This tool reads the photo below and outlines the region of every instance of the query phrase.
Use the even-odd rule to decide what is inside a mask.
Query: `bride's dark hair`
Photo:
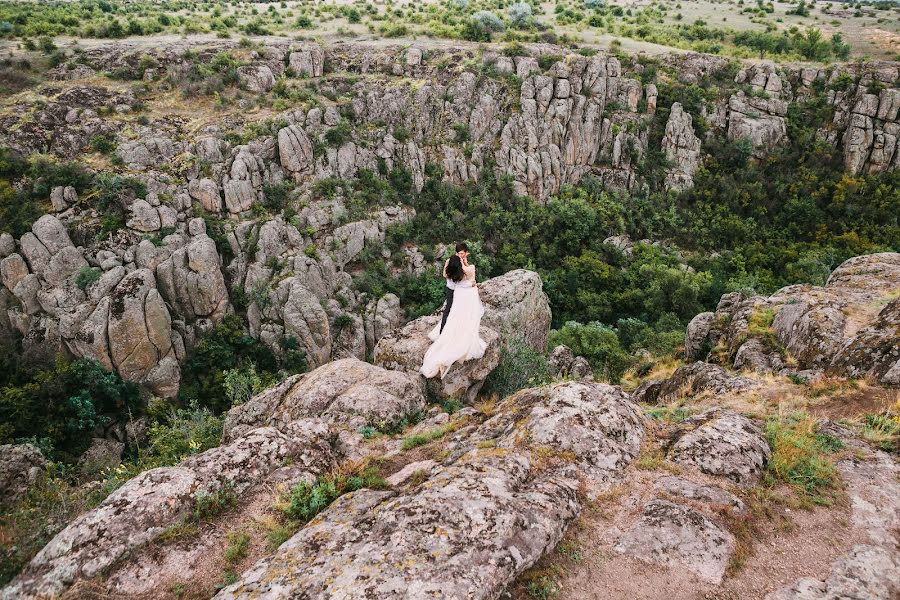
[[[448,278],[455,282],[459,282],[463,278],[464,274],[462,266],[462,262],[459,256],[454,254],[454,255],[450,257],[446,270]]]

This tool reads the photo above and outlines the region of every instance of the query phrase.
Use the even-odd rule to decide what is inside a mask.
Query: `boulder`
[[[727,491],[714,486],[700,484],[681,477],[671,476],[663,476],[654,481],[653,486],[658,490],[676,498],[682,498],[703,503],[713,508],[723,508],[731,509],[736,513],[744,515],[748,513],[747,506],[741,499]]]
[[[684,422],[682,426],[695,428],[681,437],[669,450],[668,457],[676,463],[697,468],[707,474],[726,478],[737,484],[748,485],[758,481],[771,455],[771,451],[760,429],[749,419],[730,410],[711,409]]]
[[[221,261],[214,241],[204,233],[199,233],[191,238],[187,244],[171,253],[170,257],[156,266],[157,281],[163,296],[181,318],[190,322],[199,319],[207,319],[214,324],[219,322],[230,309],[228,291],[221,268]]]
[[[823,581],[810,578],[805,578],[790,586],[766,595],[764,600],[819,600],[842,599],[891,600],[900,596],[900,552],[886,548],[868,545],[857,545],[836,563],[827,579]]]
[[[81,470],[85,473],[99,473],[106,469],[114,468],[120,464],[124,450],[125,444],[116,440],[103,438],[93,438],[89,447],[79,458],[78,463]]]
[[[246,570],[239,581],[218,593],[218,600],[258,597],[289,598],[322,596],[387,600],[403,595],[414,597],[496,598],[522,572],[558,543],[566,527],[579,512],[578,481],[599,478],[607,487],[638,454],[644,434],[638,409],[620,392],[610,386],[566,383],[523,391],[502,401],[495,417],[481,425],[471,437],[482,442],[463,448],[431,473],[424,485],[392,490],[362,490],[344,495],[270,555]]]
[[[280,162],[284,168],[293,173],[303,173],[312,168],[314,160],[312,142],[303,129],[295,124],[281,129],[278,133],[278,145]]]
[[[111,360],[118,373],[126,380],[139,382],[166,357],[173,353],[171,319],[164,301],[158,290],[152,272],[146,269],[138,269],[124,276],[110,296],[109,316],[107,332]],[[178,384],[174,382],[176,390]]]
[[[367,425],[383,429],[392,427],[404,418],[424,409],[426,400],[424,386],[420,377],[399,371],[392,371],[352,358],[345,358],[327,364],[308,373],[294,376],[229,411],[224,428],[224,439],[233,439],[252,428],[264,425],[277,427],[300,418],[317,417],[335,423],[347,423],[359,428]]]
[[[210,178],[192,179],[188,185],[188,193],[194,199],[200,202],[202,207],[207,211],[214,214],[218,214],[222,209],[222,200],[217,183]]]
[[[246,91],[263,93],[267,92],[273,88],[275,84],[275,79],[274,75],[269,67],[265,65],[251,65],[247,66],[238,67],[237,72],[239,83]]]
[[[687,507],[663,500],[653,500],[645,506],[639,521],[623,534],[616,545],[616,551],[650,562],[664,565],[671,568],[686,569],[708,582],[718,585],[722,581],[731,555],[735,548],[734,536],[699,512]]]
[[[700,361],[679,367],[670,377],[664,380],[649,380],[642,383],[633,394],[635,401],[650,404],[664,403],[683,398],[702,395],[715,396],[739,394],[759,388],[762,384],[760,381],[732,374],[722,367]]]
[[[543,291],[543,285],[540,277],[536,272],[520,269],[486,280],[478,285],[479,292],[485,311],[482,323],[495,330],[506,340],[514,336],[522,337],[529,346],[541,352],[546,351],[551,315],[548,298]]]
[[[37,480],[44,470],[46,462],[40,450],[31,444],[6,444],[0,446],[0,505],[10,505],[26,494],[28,490]]]
[[[580,356],[576,357],[571,349],[564,345],[559,345],[553,349],[548,360],[552,376],[556,378],[588,379],[593,380],[593,370],[589,362],[585,358]]]
[[[482,358],[455,363],[442,379],[434,378],[428,380],[428,389],[440,398],[451,398],[472,402],[489,374],[496,368],[500,361],[500,335],[493,329],[482,324],[479,335],[488,345]],[[441,316],[436,315],[418,318],[402,328],[384,336],[377,344],[374,351],[374,363],[387,369],[404,371],[417,376],[425,355],[432,342],[428,336],[429,332],[440,322]]]
[[[323,76],[325,57],[324,49],[317,44],[304,44],[297,50],[289,54],[289,66],[297,76],[316,77]]]
[[[699,314],[692,318],[687,327],[685,336],[684,351],[686,360],[704,360],[711,349],[710,345],[709,336],[711,327],[715,319],[715,313],[711,312],[705,312]]]

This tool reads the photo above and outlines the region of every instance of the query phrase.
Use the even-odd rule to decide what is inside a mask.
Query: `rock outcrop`
[[[534,271],[516,270],[478,284],[479,294],[485,309],[479,336],[488,343],[485,355],[480,359],[455,363],[442,379],[434,378],[428,381],[429,390],[438,397],[473,401],[485,379],[499,364],[502,344],[514,337],[520,337],[525,343],[541,351],[545,350],[551,317],[548,299],[543,291],[541,279]],[[440,321],[440,313],[411,321],[402,328],[384,336],[375,347],[374,362],[386,368],[418,373],[425,354],[431,343],[428,334]]]
[[[684,421],[679,427],[689,429],[669,449],[668,456],[676,463],[697,468],[707,474],[726,478],[738,484],[747,485],[758,481],[771,455],[771,451],[760,429],[749,419],[732,411],[712,409]]]
[[[500,362],[501,337],[496,330],[482,324],[479,335],[487,344],[484,356],[478,359],[455,363],[443,378],[433,378],[427,381],[428,389],[439,398],[460,400],[470,402],[474,400],[484,381]],[[428,335],[433,328],[440,323],[440,315],[422,317],[411,322],[400,329],[386,335],[380,340],[375,349],[374,360],[376,364],[387,369],[398,370],[416,375],[422,365],[425,354],[432,343]]]
[[[6,444],[0,446],[0,506],[6,506],[13,503],[25,494],[43,472],[46,462],[40,450],[31,444]]]
[[[852,258],[835,269],[824,286],[798,285],[785,287],[769,297],[755,296],[747,297],[737,292],[723,296],[714,314],[702,313],[690,323],[685,344],[694,355],[700,347],[712,348],[719,345],[728,361],[737,368],[747,368],[764,371],[786,372],[785,354],[791,356],[801,370],[816,369],[847,377],[867,376],[884,385],[900,386],[900,346],[896,342],[900,333],[900,304],[895,295],[900,286],[900,253],[881,253]]]
[[[395,598],[398,593],[473,598],[496,598],[514,578],[556,544],[582,505],[576,494],[579,476],[603,490],[637,454],[644,434],[638,409],[620,392],[607,385],[566,383],[520,392],[498,406],[497,415],[480,426],[452,452],[452,457],[423,483],[386,491],[361,490],[344,496],[267,558],[261,560],[215,597],[222,599],[255,597],[282,598],[321,594],[354,598]],[[302,567],[303,578],[291,575]]]
[[[128,554],[159,537],[165,530],[192,512],[199,496],[227,488],[238,494],[261,482],[287,458],[302,465],[311,478],[332,467],[333,457],[327,439],[327,427],[312,419],[292,423],[282,431],[271,427],[258,428],[224,446],[212,449],[188,459],[177,466],[152,469],[135,477],[108,497],[96,508],[78,517],[50,541],[2,593],[3,599],[44,597],[60,594],[77,580],[94,578]]]
[[[729,394],[738,394],[760,387],[760,382],[750,378],[732,374],[720,366],[698,361],[691,364],[679,367],[672,375],[665,379],[654,379],[643,382],[633,393],[634,401],[650,404],[665,403],[684,398],[712,397],[716,398]]]
[[[687,507],[662,500],[653,500],[644,507],[640,520],[630,529],[624,533],[616,547],[616,551],[651,562],[662,564],[671,568],[684,568],[713,583],[721,583],[736,543],[732,534],[709,519],[699,512]]]
[[[329,363],[309,373],[294,376],[246,402],[231,409],[225,422],[224,439],[233,439],[256,427],[265,426],[279,427],[301,418],[322,417],[334,423],[345,423],[355,430],[368,426],[385,429],[395,426],[403,417],[423,410],[426,402],[424,385],[420,377],[400,371],[392,371],[352,358],[346,358]]]
[[[693,186],[693,175],[700,164],[700,153],[701,141],[694,132],[691,115],[684,111],[682,105],[676,102],[671,107],[662,142],[662,150],[674,167],[667,174],[665,182],[667,188],[679,190]]]

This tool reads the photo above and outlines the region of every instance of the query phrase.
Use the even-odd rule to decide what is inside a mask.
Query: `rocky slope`
[[[850,502],[830,509],[847,522],[846,542],[830,550],[826,562],[801,553],[793,570],[763,584],[750,582],[732,566],[750,544],[745,523],[757,509],[774,451],[759,421],[735,410],[777,383],[750,373],[739,375],[705,361],[683,366],[667,379],[648,383],[631,395],[607,384],[569,380],[520,391],[494,404],[483,402],[450,415],[429,404],[430,386],[401,358],[419,346],[435,317],[426,316],[383,337],[380,366],[348,357],[292,377],[229,411],[221,445],[173,466],[150,470],[134,478],[57,534],[2,593],[4,598],[81,597],[85,594],[124,597],[168,597],[173,581],[195,581],[197,595],[213,595],[223,545],[236,528],[252,529],[269,519],[285,488],[363,464],[383,465],[388,487],[353,491],[342,496],[274,549],[256,545],[240,564],[240,574],[215,597],[346,597],[350,598],[437,597],[497,598],[516,589],[518,577],[550,556],[568,531],[583,531],[589,522],[609,565],[583,564],[582,582],[597,579],[596,593],[612,593],[605,569],[632,569],[649,562],[671,571],[686,589],[702,591],[762,588],[772,599],[841,597],[892,598],[896,593],[898,501],[895,458],[868,445],[847,429],[822,420],[815,429],[843,449],[834,461]],[[482,284],[487,309],[485,331],[500,341],[516,333],[544,345],[550,316],[538,277],[527,271],[516,271]],[[837,270],[828,286],[843,285],[841,297],[869,302],[894,280],[896,255],[873,255],[850,260]],[[426,419],[405,433],[441,441],[426,455],[412,454],[401,437],[367,437],[365,430],[396,430],[423,412]],[[451,379],[459,395],[479,386],[497,360],[490,352],[482,359],[460,365]],[[681,421],[656,422],[637,403],[681,405],[688,400],[707,405]],[[209,497],[226,492],[234,497],[234,504],[175,535]],[[554,362],[563,372],[579,361],[565,347],[554,350]],[[825,329],[819,339],[837,344],[843,330]],[[22,452],[21,478],[24,482],[33,466]],[[625,580],[641,582],[640,568]],[[593,517],[602,505],[604,521]]]

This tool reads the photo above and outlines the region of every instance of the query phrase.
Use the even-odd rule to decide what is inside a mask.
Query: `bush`
[[[565,324],[561,329],[550,331],[548,346],[555,347],[560,344],[568,346],[576,355],[586,357],[596,373],[602,373],[603,377],[614,383],[618,383],[632,361],[622,348],[615,330],[595,321],[586,325],[571,321]]]
[[[294,486],[286,495],[283,513],[289,518],[305,523],[327,508],[336,499],[343,494],[365,488],[380,489],[386,487],[386,483],[372,466],[360,473],[340,474],[320,478],[313,484],[302,482]]]
[[[92,267],[83,267],[76,276],[74,283],[79,289],[84,290],[91,285],[99,280],[102,276],[102,272],[100,269]]]
[[[543,385],[551,380],[548,360],[546,354],[530,347],[522,337],[516,336],[511,338],[501,350],[501,360],[497,367],[488,377],[485,381],[484,388],[487,393],[496,394],[503,399],[521,389]]]
[[[523,2],[516,2],[509,5],[507,9],[507,13],[511,24],[515,27],[522,27],[527,25],[532,16],[532,8],[530,4]]]
[[[117,374],[106,371],[96,360],[82,359],[70,362],[59,359],[52,367],[34,373],[21,381],[8,381],[0,390],[0,443],[15,443],[20,440],[33,439],[50,454],[50,458],[65,462],[75,462],[79,454],[89,446],[92,430],[113,420],[123,420],[126,415],[139,413],[139,397],[137,384],[123,381]]]
[[[241,318],[234,314],[226,316],[215,328],[203,335],[182,366],[182,379],[180,391],[180,397],[186,401],[196,399],[201,407],[209,408],[215,413],[226,411],[233,405],[225,386],[226,376],[232,369],[242,369],[246,373],[252,366],[254,373],[258,373],[263,386],[273,383],[277,377],[279,364],[275,356],[269,348],[246,333]]]
[[[115,138],[105,135],[96,135],[91,138],[89,145],[92,151],[107,155],[113,152],[116,147]]]

